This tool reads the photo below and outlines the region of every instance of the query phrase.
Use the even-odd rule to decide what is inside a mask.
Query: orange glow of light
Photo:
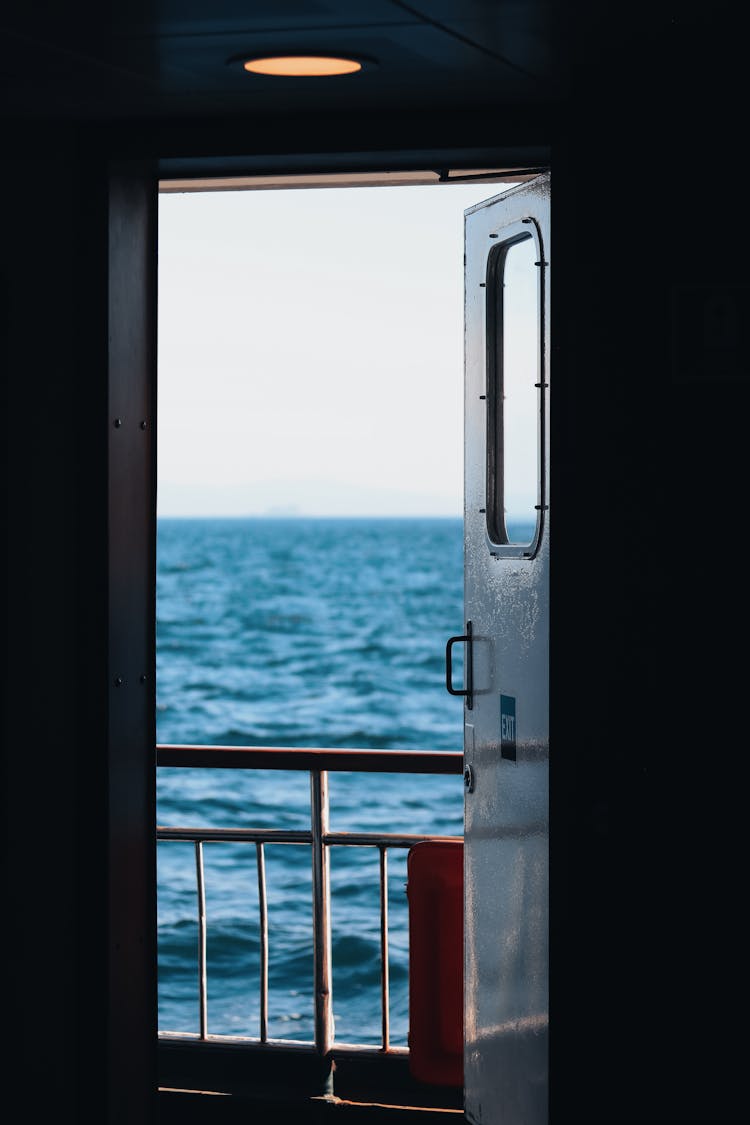
[[[245,70],[252,73],[267,75],[297,77],[329,76],[355,73],[362,69],[361,63],[349,58],[314,56],[270,56],[246,60],[243,64]]]

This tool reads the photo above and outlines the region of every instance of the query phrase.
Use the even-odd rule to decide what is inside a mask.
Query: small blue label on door
[[[509,760],[516,761],[516,702],[515,697],[500,695],[500,704],[501,746],[501,757]]]

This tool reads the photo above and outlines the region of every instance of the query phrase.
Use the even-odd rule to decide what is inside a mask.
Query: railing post
[[[312,769],[310,773],[311,791],[312,863],[314,965],[315,1044],[318,1055],[325,1056],[332,1050],[334,1033],[332,1012],[331,933],[329,864],[328,848],[323,839],[329,830],[328,771]]]
[[[268,919],[264,846],[262,842],[256,842],[256,849],[259,911],[260,965],[260,1042],[265,1043],[268,1038]]]
[[[196,866],[198,918],[199,927],[198,948],[200,1039],[205,1040],[207,1036],[207,967],[206,954],[207,950],[206,937],[206,908],[205,883],[202,841],[196,840],[194,845]]]
[[[381,844],[379,848],[380,868],[380,916],[381,938],[381,1006],[382,1028],[382,1046],[384,1051],[390,1051],[390,1014],[389,981],[388,881],[387,847]]]

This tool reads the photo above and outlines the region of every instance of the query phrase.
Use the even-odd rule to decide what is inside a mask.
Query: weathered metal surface
[[[464,754],[471,782],[465,789],[465,1105],[468,1120],[479,1125],[546,1125],[548,1110],[548,748],[549,510],[542,511],[532,552],[492,543],[488,532],[487,374],[497,327],[486,320],[498,312],[487,298],[490,256],[506,237],[517,237],[521,224],[530,219],[538,250],[538,354],[539,494],[546,510],[549,501],[549,445],[547,420],[549,400],[549,176],[545,176],[467,211],[465,231],[465,617],[473,622],[473,709],[467,709]]]

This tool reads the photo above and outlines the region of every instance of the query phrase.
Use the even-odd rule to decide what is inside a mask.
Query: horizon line
[[[239,514],[205,513],[156,513],[157,520],[275,520],[379,520],[464,520],[464,513],[298,513],[275,512]],[[532,526],[535,520],[526,513],[520,514],[508,512],[505,517],[507,521],[524,526]]]

